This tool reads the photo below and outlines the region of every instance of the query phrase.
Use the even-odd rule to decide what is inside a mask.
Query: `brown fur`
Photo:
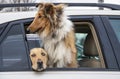
[[[72,31],[68,33],[65,39],[65,45],[72,50],[72,63],[68,64],[68,67],[77,67],[78,66],[77,63],[76,59],[77,57],[76,58],[77,52],[75,45],[75,41],[74,32],[72,29]]]
[[[32,66],[33,70],[38,71],[40,71],[46,69],[47,65],[48,58],[47,54],[44,49],[40,48],[34,48],[30,50],[30,57],[32,64]],[[43,67],[39,68],[37,63],[39,62],[42,62],[41,66],[42,64],[42,66]]]
[[[39,9],[33,21],[29,27],[28,26],[28,30],[30,30],[32,32],[36,32],[41,36],[43,36],[45,38],[49,36],[53,37],[50,39],[55,38],[57,37],[56,32],[58,29],[63,28],[60,26],[60,22],[63,20],[61,19],[63,12],[64,4],[55,5],[50,3],[41,3],[36,6],[39,7]],[[73,28],[71,31],[67,33],[67,34],[63,39],[64,42],[66,47],[70,49],[72,54],[71,61],[71,63],[68,63],[67,67],[78,67],[76,57],[77,53],[76,52],[75,42],[74,31]],[[57,45],[56,43],[55,45]],[[44,35],[41,35],[42,34]]]
[[[39,8],[39,10],[36,15],[32,23],[27,29],[31,31],[31,32],[35,32],[38,31],[39,28],[39,32],[44,31],[46,34],[47,35],[52,31],[54,31],[54,28],[55,30],[58,26],[60,19],[57,19],[57,16],[58,18],[60,14],[61,16],[62,12],[63,4],[62,4],[55,6],[53,4],[49,3],[44,3],[42,4],[43,3],[37,5]],[[56,12],[57,10],[57,14]]]

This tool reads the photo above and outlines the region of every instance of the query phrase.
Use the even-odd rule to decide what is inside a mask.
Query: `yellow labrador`
[[[30,50],[30,57],[32,64],[32,69],[36,71],[41,71],[45,69],[46,69],[47,66],[48,56],[44,49],[40,48],[34,48]]]

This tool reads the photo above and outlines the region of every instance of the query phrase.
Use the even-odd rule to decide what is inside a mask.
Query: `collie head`
[[[55,5],[51,3],[40,3],[35,6],[39,8],[37,13],[36,13],[35,17],[33,21],[27,29],[28,30],[31,32],[36,32],[40,33],[44,31],[45,31],[46,34],[51,34],[49,33],[60,27],[60,23],[62,20],[61,16],[62,18],[64,14],[64,8],[67,6],[65,4],[61,4]]]

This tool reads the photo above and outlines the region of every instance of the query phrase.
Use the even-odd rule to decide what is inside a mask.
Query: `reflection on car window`
[[[33,48],[37,48],[42,47],[42,42],[38,34],[34,33],[31,33],[31,32],[27,30],[27,26],[28,27],[30,23],[29,22],[24,24],[24,28],[25,32],[28,45],[29,49],[29,50]]]
[[[29,48],[30,49],[40,47],[42,47],[42,41],[41,41],[39,36],[36,34],[26,34],[28,44]]]
[[[28,64],[26,52],[26,49],[23,36],[21,26],[20,28],[20,24],[15,24],[17,25],[12,25],[10,29],[4,39],[0,45],[0,51],[1,51],[0,53],[2,56],[1,55],[2,59],[1,64],[0,66],[2,66],[1,68],[4,70],[17,70],[28,69]]]
[[[110,22],[115,33],[120,43],[120,20],[116,19],[110,19]]]

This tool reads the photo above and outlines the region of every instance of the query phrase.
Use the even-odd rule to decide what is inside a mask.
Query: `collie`
[[[32,23],[31,24],[28,28],[31,32],[37,32],[42,40],[43,44],[42,44],[45,50],[48,54],[48,67],[59,67],[57,68],[65,67],[69,67],[76,68],[78,66],[77,63],[76,55],[77,55],[75,44],[74,30],[73,25],[71,21],[67,19],[67,17],[64,12],[64,8],[67,7],[63,4],[55,5],[51,3],[39,3],[37,6],[39,9]]]

